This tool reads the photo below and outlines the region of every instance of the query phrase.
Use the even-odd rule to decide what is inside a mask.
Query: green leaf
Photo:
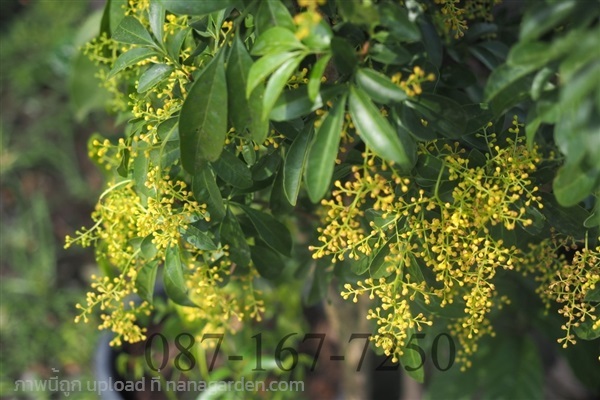
[[[387,104],[391,102],[400,102],[407,99],[406,93],[391,81],[388,77],[370,68],[359,68],[356,73],[356,80],[358,84],[373,100],[382,104]]]
[[[149,33],[137,18],[130,16],[126,16],[121,21],[119,25],[115,30],[112,37],[116,41],[131,44],[149,45],[154,47],[156,46]]]
[[[284,91],[275,104],[269,116],[272,121],[289,121],[300,117],[304,117],[308,114],[323,106],[328,101],[334,97],[347,90],[345,86],[339,85],[327,85],[322,87],[320,92],[313,102],[308,96],[307,87],[304,85],[298,88]]]
[[[597,283],[594,289],[590,290],[586,293],[585,300],[585,301],[590,302],[600,302],[600,284]]]
[[[495,114],[498,115],[511,106],[516,104],[528,95],[531,84],[532,78],[530,74],[535,71],[535,67],[525,66],[512,67],[506,64],[504,64],[493,71],[488,79],[485,89],[484,95],[486,100],[490,105]]]
[[[247,165],[231,152],[225,149],[222,153],[220,158],[212,164],[214,169],[218,176],[228,183],[235,187],[244,189],[252,186],[252,175],[250,170]]]
[[[192,225],[189,225],[187,229],[183,233],[182,237],[189,243],[199,250],[210,251],[214,251],[218,249],[218,248],[211,238],[204,232]]]
[[[251,55],[266,55],[272,53],[280,53],[303,49],[305,47],[295,35],[293,32],[282,27],[274,26],[261,34],[257,39],[251,51]]]
[[[240,90],[244,90],[248,85],[248,77],[253,61],[238,34],[234,38],[232,47],[227,64],[227,70],[228,104],[229,110],[236,110],[229,115],[235,130],[242,133],[247,129],[250,131],[251,137],[256,143],[263,143],[268,133],[268,122],[261,119],[262,111],[262,99],[264,92],[264,86],[259,84],[252,92],[249,99],[245,96],[240,94]]]
[[[192,188],[195,198],[198,202],[206,204],[212,220],[219,221],[223,219],[226,213],[221,193],[217,185],[215,177],[211,169],[208,165],[204,165],[204,167],[197,170],[193,177]]]
[[[558,204],[553,194],[545,193],[540,193],[544,207],[541,210],[551,226],[555,228],[558,232],[568,236],[572,236],[576,240],[584,240],[585,236],[585,230],[583,226],[584,221],[589,217],[589,212],[577,205],[567,208]]]
[[[139,48],[134,48],[122,54],[116,59],[114,64],[106,79],[110,79],[116,75],[119,72],[128,67],[132,66],[141,61],[152,57],[158,55],[156,51],[150,48],[138,47]]]
[[[261,34],[272,27],[279,26],[287,29],[291,31],[295,30],[295,25],[289,12],[285,5],[279,0],[261,0],[257,11],[255,15],[254,22],[259,34]]]
[[[179,118],[179,127],[181,147],[181,159],[183,168],[193,174],[197,164],[206,161],[214,161],[218,159],[223,149],[227,132],[227,112],[224,107],[227,103],[227,89],[223,59],[223,51],[220,51],[216,57],[205,67],[189,91],[188,95],[183,104]]]
[[[288,60],[281,65],[278,70],[273,73],[266,86],[263,98],[263,102],[262,119],[266,120],[273,107],[291,76],[297,69],[304,56],[300,55]]]
[[[333,37],[331,43],[331,49],[335,65],[340,74],[347,75],[351,75],[358,64],[358,59],[354,47],[345,39],[338,37]]]
[[[372,259],[368,267],[369,271],[369,275],[374,279],[378,279],[382,277],[388,276],[390,273],[386,270],[389,265],[389,261],[385,259],[390,253],[390,248],[391,240],[382,245],[376,253]]]
[[[148,302],[152,305],[155,285],[157,275],[158,265],[158,261],[151,261],[143,264],[140,270],[138,270],[135,282],[135,286],[137,293],[141,299]]]
[[[149,21],[152,32],[156,38],[159,44],[163,42],[163,30],[165,19],[165,9],[161,3],[155,0],[151,0],[150,2],[148,14],[149,14]]]
[[[269,247],[260,241],[256,245],[251,247],[251,259],[260,275],[264,278],[271,280],[278,278],[282,273],[284,265],[280,255]]]
[[[583,171],[579,165],[563,165],[558,171],[553,183],[553,191],[559,204],[565,207],[570,207],[575,205],[584,200],[592,191],[596,185],[597,175],[590,171]]]
[[[539,400],[543,399],[543,368],[536,345],[526,336],[507,335],[503,338],[498,340],[493,353],[486,358],[490,361],[481,367],[485,372],[482,384],[484,388],[482,399],[524,399]]]
[[[534,7],[524,15],[521,25],[520,36],[521,41],[528,41],[539,37],[553,28],[557,26],[570,16],[577,6],[577,0],[562,0],[554,2],[543,2],[535,3]]]
[[[285,159],[283,181],[285,194],[290,203],[295,206],[302,182],[302,178],[306,164],[309,147],[314,131],[314,125],[309,121],[301,133],[294,140]]]
[[[361,0],[337,0],[336,3],[339,12],[344,20],[354,24],[370,26],[376,24],[380,17],[376,8],[371,5],[371,2],[364,2]]]
[[[237,218],[229,209],[226,214],[226,215],[220,227],[220,235],[223,242],[229,245],[230,259],[240,267],[246,267],[250,264],[251,258],[251,251]]]
[[[212,13],[238,4],[240,0],[157,0],[158,3],[162,5],[168,11],[174,14],[183,15],[203,15]]]
[[[274,250],[284,255],[289,256],[291,255],[292,247],[292,240],[290,232],[285,226],[270,215],[265,213],[243,205],[238,205],[246,214],[256,229],[261,239],[270,247]]]
[[[154,64],[149,68],[140,76],[137,91],[139,93],[143,93],[155,86],[162,81],[169,77],[169,76],[173,70],[173,66],[164,64]]]
[[[248,82],[246,88],[246,97],[249,98],[255,88],[266,79],[267,76],[277,69],[283,64],[297,57],[301,53],[297,52],[288,52],[284,53],[269,54],[260,58],[252,65],[248,74]]]
[[[117,173],[121,176],[127,179],[129,172],[130,151],[131,150],[127,147],[120,149],[119,153],[121,157],[121,161],[117,169]]]
[[[319,58],[311,70],[309,78],[308,89],[308,96],[310,101],[315,102],[316,99],[319,93],[319,90],[321,86],[321,80],[327,66],[332,56],[332,53],[327,53]]]
[[[345,114],[346,96],[344,96],[339,100],[335,101],[333,107],[327,114],[316,132],[314,140],[310,147],[306,164],[305,180],[309,197],[314,204],[320,201],[326,194],[331,182],[335,165],[335,160],[338,154],[342,128]]]
[[[409,62],[413,57],[411,53],[402,46],[398,44],[388,44],[376,43],[369,48],[369,54],[373,60],[377,61],[384,64],[403,65]]]
[[[184,276],[184,266],[181,260],[181,255],[177,246],[171,246],[166,249],[165,258],[163,279],[167,296],[175,303],[183,306],[198,307],[188,298],[188,290]]]
[[[144,238],[140,244],[140,250],[143,257],[147,260],[151,260],[155,258],[158,250],[153,242],[154,238],[154,234],[150,234]]]
[[[179,60],[181,48],[185,40],[191,29],[186,28],[181,30],[180,30],[174,35],[168,35],[166,39],[166,43],[167,51],[171,58],[175,60]]]
[[[332,30],[328,23],[322,18],[316,25],[313,25],[307,36],[302,39],[302,43],[306,45],[311,52],[318,53],[323,52],[328,50],[330,45],[333,34]]]
[[[393,119],[397,125],[402,127],[408,131],[414,138],[420,141],[426,141],[435,140],[437,137],[435,130],[429,124],[424,125],[422,121],[424,118],[423,114],[412,108],[411,108],[410,104],[404,103],[398,105],[396,109],[392,114]]]
[[[600,337],[600,328],[594,330],[593,327],[596,321],[594,321],[590,318],[586,318],[585,322],[580,322],[578,326],[574,327],[574,331],[577,336],[582,339],[587,340],[592,340],[596,339]],[[595,311],[596,318],[600,317],[599,313]]]
[[[351,85],[350,91],[349,108],[352,119],[362,140],[378,155],[387,160],[393,161],[399,165],[399,167],[407,171],[411,169],[416,159],[416,146],[410,137],[404,136],[398,136],[396,132],[389,122],[384,118],[365,92],[361,89]]]
[[[418,382],[423,383],[424,381],[424,367],[420,352],[414,348],[419,348],[417,337],[415,336],[415,328],[406,328],[407,338],[411,341],[407,343],[410,347],[403,348],[403,354],[401,355],[399,360],[407,374]],[[421,367],[412,371],[412,368],[415,368],[420,365]]]
[[[387,28],[396,40],[407,42],[414,42],[420,40],[421,36],[421,33],[417,26],[410,20],[407,9],[398,4],[390,3],[383,3],[379,5],[380,21],[381,25]]]
[[[438,132],[444,136],[451,138],[460,138],[464,132],[466,127],[467,117],[466,113],[459,104],[450,98],[428,93],[424,93],[419,97],[417,102],[410,101],[406,103],[421,114],[423,119],[427,122],[427,128]]]

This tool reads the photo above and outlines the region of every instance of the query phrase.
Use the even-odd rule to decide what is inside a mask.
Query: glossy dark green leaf
[[[556,229],[557,232],[567,236],[571,236],[576,240],[585,240],[585,230],[583,226],[584,221],[589,217],[589,212],[577,205],[568,208],[560,205],[555,198],[553,194],[547,193],[540,193],[544,207],[540,210],[551,226]]]
[[[354,123],[362,140],[378,155],[387,160],[393,161],[398,164],[400,168],[407,170],[411,169],[416,159],[416,147],[411,137],[404,136],[400,137],[395,130],[390,124],[381,114],[364,91],[351,85],[349,103],[349,109]]]
[[[193,177],[192,188],[195,198],[198,202],[206,204],[212,220],[221,221],[225,215],[225,209],[222,196],[211,168],[207,164],[197,170]]]
[[[355,50],[351,44],[345,39],[338,37],[334,37],[331,42],[331,48],[336,69],[343,75],[351,75],[358,64],[358,58]]]
[[[203,70],[189,91],[188,95],[183,104],[179,118],[179,128],[181,147],[181,159],[183,168],[193,174],[196,165],[205,161],[214,161],[218,159],[223,149],[227,132],[227,111],[223,105],[227,105],[227,89],[223,59],[223,51],[221,51]]]
[[[295,35],[292,31],[282,27],[275,26],[263,32],[257,39],[251,51],[251,55],[265,55],[275,53],[281,53],[304,49],[305,47]]]
[[[508,399],[523,399],[540,400],[544,399],[543,390],[543,383],[544,379],[542,363],[535,343],[527,336],[506,335],[502,338],[497,340],[491,355],[486,358],[490,361],[480,367],[486,370],[485,380],[483,384],[485,389],[482,398],[488,400],[503,398]]]
[[[155,86],[162,81],[169,77],[169,76],[173,70],[173,66],[165,64],[154,64],[149,68],[140,76],[137,91],[139,93],[143,93],[147,91]]]
[[[189,291],[186,284],[186,280],[184,276],[184,270],[185,266],[182,262],[180,252],[178,246],[171,246],[166,249],[163,280],[166,294],[174,303],[185,306],[196,307],[198,306],[192,302],[188,296]]]
[[[112,38],[116,41],[124,43],[156,46],[149,33],[137,18],[131,16],[127,16],[122,19],[120,23],[113,33]]]
[[[150,234],[147,236],[141,241],[140,246],[140,250],[142,255],[145,259],[149,261],[156,257],[158,251],[154,243],[153,242],[154,238],[154,234]]]
[[[285,159],[284,168],[284,174],[283,178],[284,190],[287,198],[292,205],[296,205],[297,199],[299,193],[306,164],[309,147],[314,133],[314,128],[310,122],[307,126],[296,138],[290,147],[289,151]]]
[[[111,79],[113,77],[119,72],[128,67],[132,66],[141,61],[150,58],[150,57],[158,55],[156,51],[150,48],[141,47],[137,47],[130,50],[126,52],[121,54],[115,61],[113,67],[107,76],[107,79]]]
[[[264,92],[264,85],[258,84],[248,99],[244,95],[240,95],[240,91],[244,91],[248,84],[249,73],[253,62],[238,34],[234,38],[232,47],[227,64],[227,68],[228,106],[233,112],[230,113],[230,118],[234,127],[237,131],[243,133],[247,128],[250,132],[251,138],[258,143],[263,143],[268,133],[268,122],[262,120],[262,99]]]
[[[319,93],[313,102],[309,97],[306,86],[304,85],[296,89],[285,90],[275,104],[269,116],[270,119],[277,122],[293,120],[300,117],[304,117],[308,114],[322,107],[328,101],[334,97],[346,91],[347,87],[340,85],[323,85]]]
[[[344,20],[359,25],[365,25],[370,27],[378,22],[379,17],[377,9],[369,3],[366,3],[361,0],[336,0],[336,4],[339,12]]]
[[[392,114],[393,121],[399,126],[403,127],[405,129],[418,141],[426,141],[435,140],[437,136],[434,128],[424,121],[423,115],[407,104],[399,104]]]
[[[524,66],[512,67],[505,64],[495,69],[490,76],[487,82],[484,95],[486,102],[490,103],[495,113],[499,114],[512,105],[517,104],[522,98],[528,94],[532,78],[528,77],[535,69],[528,66]]]
[[[192,0],[194,1],[186,0],[157,0],[158,3],[162,5],[168,11],[174,14],[183,15],[203,15],[219,11],[228,7],[234,6],[241,2],[238,0]]]
[[[287,52],[285,53],[280,53],[270,54],[260,58],[252,65],[248,74],[248,82],[246,88],[246,96],[248,99],[254,90],[259,84],[263,83],[266,77],[285,63],[299,55],[299,52]]]
[[[292,241],[290,232],[282,223],[278,221],[272,216],[261,211],[242,205],[238,205],[246,214],[256,229],[261,239],[270,247],[274,250],[284,255],[289,256],[291,255],[292,247]]]
[[[582,339],[587,340],[592,340],[596,339],[600,337],[600,328],[594,329],[592,328],[596,321],[594,321],[590,318],[587,318],[584,322],[580,322],[579,326],[574,327],[574,331],[577,336]],[[595,314],[596,318],[600,317],[600,312],[599,314],[596,310]]]
[[[306,164],[305,178],[307,190],[309,197],[313,203],[317,203],[325,196],[330,186],[341,139],[341,132],[345,115],[346,95],[340,99],[336,100],[333,107],[324,118],[321,124],[315,134],[315,138],[310,147]]]
[[[180,55],[180,51],[185,40],[191,30],[189,28],[185,28],[178,31],[173,35],[168,35],[166,39],[166,47],[168,53],[172,59],[179,60]]]
[[[570,207],[575,205],[582,201],[591,193],[595,186],[599,176],[591,171],[584,171],[577,165],[563,165],[558,171],[553,183],[553,191],[556,198],[561,205],[565,207]]]
[[[421,37],[421,33],[416,24],[410,20],[407,9],[399,4],[391,3],[383,3],[379,5],[380,21],[381,25],[387,28],[395,39],[406,42],[411,42],[418,41]]]
[[[148,13],[149,21],[152,32],[159,43],[163,43],[163,36],[165,17],[165,9],[163,5],[158,1],[152,0],[149,6]]]
[[[369,68],[359,68],[356,72],[356,81],[361,88],[375,101],[383,104],[387,104],[391,102],[400,102],[408,98],[407,97],[406,93],[396,85],[386,76],[381,73]]]
[[[398,44],[388,44],[376,43],[370,47],[369,52],[370,57],[374,60],[384,64],[403,65],[407,63],[412,59],[413,55],[407,50],[402,46]]]
[[[329,62],[333,54],[329,53],[324,55],[316,62],[311,70],[309,78],[308,89],[308,96],[310,101],[315,102],[315,101],[319,93],[320,86],[321,88],[322,77]]]
[[[251,171],[245,163],[232,153],[226,149],[222,153],[220,158],[212,164],[214,169],[218,176],[226,182],[237,188],[248,188],[253,184]]]
[[[399,360],[407,374],[418,382],[422,383],[424,382],[425,374],[424,360],[422,359],[422,355],[417,348],[420,348],[418,338],[415,334],[416,333],[415,329],[410,327],[406,329],[407,339],[407,347],[403,349],[403,354],[401,355]],[[423,338],[426,334],[421,334]],[[415,369],[418,366],[422,367]]]
[[[443,56],[443,47],[441,39],[436,29],[431,22],[423,18],[418,18],[417,23],[421,32],[423,44],[425,47],[426,52],[429,59],[438,69],[441,65]]]
[[[590,302],[600,302],[600,285],[596,284],[596,286],[593,290],[589,290],[586,294],[585,297],[585,301]]]
[[[555,27],[571,15],[577,6],[577,0],[563,0],[552,3],[542,2],[536,3],[524,16],[521,24],[520,37],[522,41],[528,41],[539,37],[546,32]]]
[[[252,170],[252,174],[253,180],[257,181],[261,181],[266,180],[272,177],[278,169],[281,162],[281,157],[278,151],[275,151],[266,155],[259,159],[257,163],[253,166]]]
[[[278,278],[281,274],[283,270],[284,264],[280,255],[265,244],[260,241],[256,245],[251,247],[251,258],[253,263],[260,275],[264,278],[271,280]]]
[[[261,34],[265,31],[275,26],[279,26],[287,29],[291,31],[295,30],[295,25],[289,11],[288,10],[281,0],[261,0],[257,11],[254,18],[254,22],[259,34]]]
[[[390,263],[386,259],[390,253],[390,248],[391,240],[382,245],[376,252],[369,265],[369,275],[374,279],[380,279],[378,278],[389,276],[390,272],[386,271]]]
[[[297,69],[304,56],[300,55],[285,62],[273,73],[268,81],[264,92],[263,101],[262,119],[266,120],[268,116],[287,83],[289,79]]]
[[[219,249],[216,245],[206,232],[204,232],[192,225],[189,225],[182,235],[184,240],[192,245],[196,248],[200,250],[209,251],[213,251]]]
[[[121,176],[125,178],[128,177],[129,173],[130,150],[128,147],[127,147],[120,150],[119,153],[121,157],[121,160],[117,169],[117,173]]]
[[[135,286],[137,295],[143,300],[148,302],[148,303],[152,304],[155,285],[157,275],[158,265],[158,261],[154,261],[150,262],[147,262],[142,265],[141,269],[138,270],[135,282]]]
[[[251,251],[237,218],[229,209],[220,227],[220,234],[222,242],[229,245],[230,259],[240,267],[246,267],[250,264],[251,258]]]
[[[423,93],[416,102],[410,101],[407,104],[419,113],[429,129],[431,129],[449,138],[460,138],[464,132],[466,127],[467,118],[466,114],[460,105],[455,101],[449,98],[429,93]]]
[[[332,30],[329,24],[322,18],[317,24],[312,27],[307,36],[302,39],[302,43],[306,45],[311,52],[319,53],[327,51],[329,48],[333,34]]]
[[[136,191],[142,198],[143,203],[145,204],[145,200],[148,196],[152,196],[155,192],[153,189],[146,187],[147,176],[149,165],[149,161],[148,157],[138,156],[133,158],[132,173],[132,177],[134,181]],[[144,151],[148,150],[147,144],[138,142],[132,143],[133,150],[138,154],[144,154]]]
[[[284,171],[281,167],[277,172],[271,186],[271,191],[269,199],[269,204],[271,212],[276,218],[280,215],[288,215],[293,212],[294,208],[290,203],[285,194],[283,179]]]

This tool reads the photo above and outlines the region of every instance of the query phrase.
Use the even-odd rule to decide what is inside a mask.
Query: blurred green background
[[[1,270],[0,297],[0,398],[12,398],[15,380],[47,379],[58,374],[59,379],[91,381],[94,349],[99,333],[93,324],[76,324],[72,322],[76,313],[75,304],[83,299],[88,286],[87,278],[95,267],[91,250],[63,249],[65,235],[90,222],[89,216],[102,185],[102,176],[87,159],[86,142],[93,132],[114,130],[111,119],[98,107],[102,99],[90,95],[89,85],[97,86],[92,73],[73,79],[73,67],[82,68],[78,50],[83,43],[97,33],[99,11],[103,2],[47,0],[0,0],[0,108],[0,216],[1,220],[0,241]],[[70,399],[97,398],[93,393],[72,393]],[[33,398],[51,398],[51,393],[35,392]],[[76,104],[70,95],[72,91],[81,95]]]

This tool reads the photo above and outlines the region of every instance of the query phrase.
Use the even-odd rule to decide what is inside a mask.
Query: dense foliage
[[[540,0],[525,2],[426,0],[289,0],[111,1],[106,6],[99,37],[83,49],[98,65],[98,76],[113,95],[110,106],[126,124],[119,140],[95,138],[90,142],[90,156],[106,169],[108,183],[92,217],[96,225],[67,239],[67,244],[94,245],[102,272],[81,310],[84,320],[99,307],[102,317],[101,327],[116,332],[114,343],[143,341],[146,330],[135,321],[152,308],[152,295],[158,275],[183,317],[196,322],[197,333],[243,329],[230,320],[258,320],[278,300],[274,289],[294,277],[285,271],[288,258],[301,260],[308,304],[321,300],[329,283],[336,285],[344,298],[368,303],[374,343],[395,361],[415,365],[415,352],[405,347],[415,331],[448,332],[457,344],[457,361],[467,370],[483,339],[496,335],[495,326],[521,315],[513,329],[528,333],[550,318],[564,332],[551,338],[565,347],[580,339],[591,340],[599,337],[600,253],[600,86],[598,38],[600,9],[597,2]],[[135,292],[145,301],[128,304],[128,296]],[[525,343],[522,353],[531,358],[532,344]],[[410,372],[415,379],[423,380],[423,369]],[[303,257],[308,247],[313,260]]]

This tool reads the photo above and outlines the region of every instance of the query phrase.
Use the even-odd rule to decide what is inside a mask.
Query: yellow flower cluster
[[[108,277],[96,278],[92,286],[92,292],[88,293],[85,306],[77,305],[81,313],[77,320],[87,321],[96,308],[100,308],[102,322],[99,329],[110,329],[117,335],[111,344],[118,345],[123,341],[136,342],[145,338],[143,329],[136,325],[139,316],[150,312],[151,306],[146,302],[136,305],[127,300],[136,290],[136,280],[141,269],[152,262],[164,263],[168,248],[179,247],[183,265],[189,269],[185,274],[191,299],[199,308],[181,307],[188,318],[200,320],[206,327],[225,327],[230,316],[235,316],[240,320],[246,317],[259,319],[264,309],[261,301],[256,299],[258,292],[252,289],[249,277],[229,277],[230,282],[223,287],[223,277],[231,274],[232,266],[226,246],[220,246],[214,251],[201,250],[184,240],[183,234],[192,223],[201,219],[210,220],[205,205],[197,202],[183,181],[174,179],[156,167],[150,167],[144,186],[147,198],[142,199],[133,179],[112,183],[102,195],[92,216],[95,225],[89,229],[82,228],[74,238],[67,237],[65,248],[77,243],[83,246],[95,245],[99,262],[116,267],[117,277],[113,279]],[[141,240],[150,237],[154,251],[142,251]],[[242,291],[234,291],[237,286],[242,287]],[[239,293],[243,294],[238,300]]]
[[[592,331],[600,331],[600,320],[597,308],[599,301],[586,298],[588,294],[595,290],[600,281],[600,244],[595,247],[590,246],[587,239],[584,244],[577,245],[572,238],[558,238],[554,235],[552,239],[546,240],[532,247],[528,267],[530,271],[536,274],[536,279],[541,283],[537,290],[549,310],[552,302],[558,303],[560,307],[558,313],[567,320],[561,327],[565,332],[565,336],[557,340],[566,348],[570,344],[576,344],[574,330],[589,321]],[[572,253],[572,257],[566,257],[568,253]]]
[[[493,6],[501,2],[501,0],[435,0],[435,2],[440,8],[438,16],[442,23],[444,32],[449,35],[453,34],[454,38],[457,39],[464,36],[464,32],[468,29],[468,25],[467,21],[477,19],[489,22],[493,20],[491,11]]]
[[[467,356],[475,351],[477,339],[492,330],[487,317],[491,309],[505,301],[497,298],[493,279],[498,268],[510,269],[524,261],[523,252],[514,246],[506,245],[497,233],[498,228],[512,230],[518,225],[527,226],[533,222],[527,216],[527,208],[543,207],[529,176],[541,160],[536,149],[528,150],[522,136],[518,136],[519,124],[515,121],[511,131],[517,138],[505,138],[501,147],[493,134],[484,134],[489,144],[489,152],[480,165],[471,165],[462,148],[442,142],[433,142],[421,147],[421,156],[437,158],[441,165],[436,183],[423,187],[399,174],[392,165],[378,159],[368,151],[364,154],[364,164],[354,168],[352,177],[345,182],[336,182],[331,199],[321,201],[324,208],[323,228],[319,228],[321,246],[311,246],[314,258],[331,257],[333,262],[348,258],[367,265],[376,264],[375,278],[358,283],[356,289],[348,284],[342,294],[345,298],[366,294],[379,299],[381,307],[370,310],[369,316],[380,324],[377,344],[387,348],[382,338],[393,333],[399,344],[396,355],[400,356],[406,328],[432,322],[429,318],[414,312],[410,305],[417,296],[426,304],[434,300],[443,307],[453,303],[460,303],[466,313],[449,327],[461,346],[456,359],[467,363]],[[426,282],[421,273],[429,268],[436,281]]]
[[[402,81],[402,74],[398,73],[394,74],[391,78],[392,82],[396,84],[403,90],[404,90],[409,97],[413,97],[422,94],[422,89],[421,84],[428,81],[435,81],[435,75],[432,73],[426,75],[424,70],[418,66],[415,66],[412,73],[408,77],[406,80]]]

